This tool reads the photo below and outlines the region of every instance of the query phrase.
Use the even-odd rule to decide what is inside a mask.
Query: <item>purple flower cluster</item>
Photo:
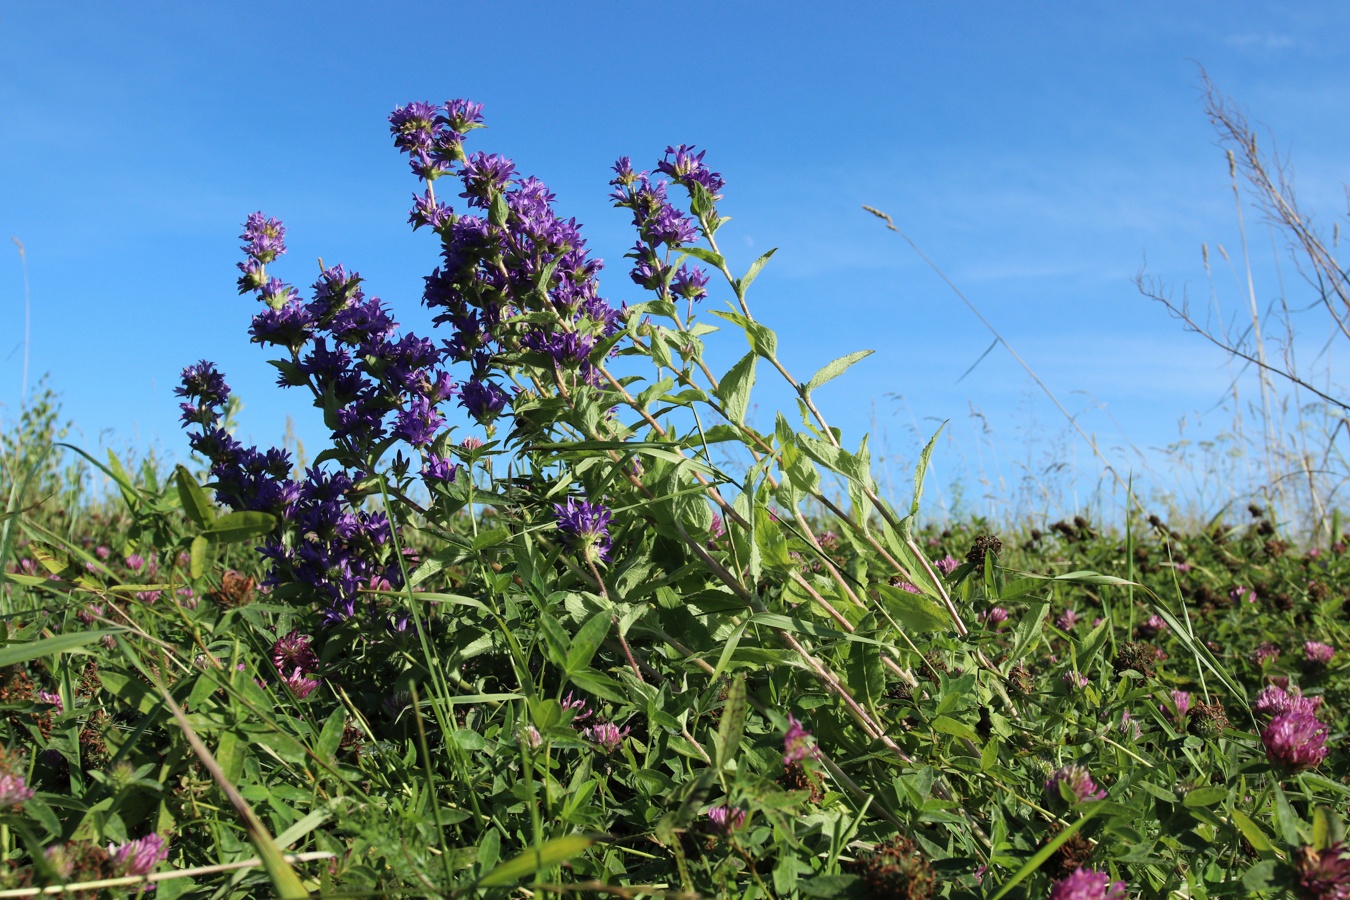
[[[710,807],[707,813],[709,819],[716,828],[723,833],[728,834],[744,826],[746,811],[742,808],[723,805]]]
[[[1178,690],[1171,690],[1170,695],[1172,703],[1171,709],[1163,705],[1158,706],[1161,711],[1175,722],[1184,721],[1190,710],[1191,697],[1189,692]]]
[[[593,742],[606,754],[612,754],[621,746],[624,739],[628,736],[630,729],[626,727],[621,729],[615,724],[607,722],[599,722],[584,729],[582,733],[585,738]]]
[[[186,401],[180,404],[183,425],[200,426],[200,430],[188,432],[189,443],[193,450],[205,456],[211,463],[210,475],[214,478],[217,499],[234,510],[262,511],[284,516],[287,509],[299,496],[299,486],[290,479],[292,464],[289,453],[274,448],[264,452],[243,445],[227,432],[224,426],[224,411],[229,399],[229,387],[212,363],[204,360],[183,370],[180,386],[174,392]]]
[[[1061,811],[1069,808],[1065,798],[1066,793],[1072,798],[1072,802],[1080,803],[1090,800],[1104,799],[1107,795],[1094,781],[1086,768],[1075,763],[1056,769],[1045,782],[1045,791],[1048,804],[1052,810]]]
[[[1260,735],[1268,760],[1279,768],[1292,772],[1316,767],[1327,757],[1326,741],[1329,733],[1328,727],[1316,718],[1323,702],[1321,697],[1305,697],[1297,686],[1290,691],[1279,685],[1268,685],[1258,695],[1252,707],[1256,714],[1272,717]]]
[[[143,876],[149,874],[168,857],[168,845],[157,833],[152,833],[144,837],[116,846],[109,844],[108,851],[113,871],[122,876]]]
[[[1350,848],[1342,840],[1319,850],[1304,845],[1294,859],[1297,876],[1297,896],[1309,900],[1350,900]]]
[[[784,735],[784,765],[792,765],[808,758],[814,758],[818,752],[810,740],[812,734],[805,729],[802,723],[789,712],[788,717],[788,727]]]
[[[188,433],[190,446],[210,460],[217,499],[232,509],[270,512],[283,520],[283,528],[271,534],[258,552],[273,563],[267,582],[273,585],[294,581],[307,586],[329,606],[325,618],[330,624],[354,615],[357,593],[376,579],[399,585],[402,581],[396,561],[389,559],[390,525],[384,514],[353,508],[360,501],[352,479],[342,471],[330,473],[316,467],[308,470],[303,481],[292,480],[290,454],[275,448],[263,451],[241,445],[223,428],[223,414],[229,389],[209,362],[186,368],[178,393],[189,401],[182,404],[185,422],[200,425],[200,430]]]
[[[1126,884],[1122,881],[1111,881],[1109,874],[1082,867],[1080,867],[1066,877],[1054,883],[1048,896],[1048,900],[1127,900]]]
[[[1272,717],[1292,712],[1307,716],[1315,716],[1323,701],[1322,697],[1304,697],[1297,686],[1290,693],[1276,685],[1268,685],[1258,695],[1252,707],[1254,712]]]
[[[1307,640],[1304,644],[1304,654],[1305,662],[1321,666],[1325,666],[1330,663],[1335,654],[1335,648],[1325,643]]]
[[[1310,714],[1301,710],[1292,710],[1275,716],[1260,735],[1268,760],[1279,769],[1292,773],[1316,767],[1326,758],[1328,751],[1326,745],[1329,728]]]
[[[601,504],[569,498],[565,504],[554,504],[559,534],[567,546],[591,561],[607,560],[611,547],[611,538],[608,532],[611,512]]]
[[[1263,667],[1268,664],[1272,664],[1278,659],[1281,654],[1280,648],[1271,643],[1267,642],[1262,644],[1254,651],[1253,658],[1253,663],[1259,667]]]
[[[312,673],[319,668],[319,661],[311,645],[311,637],[293,631],[275,641],[271,654],[271,658],[284,684],[296,699],[304,699],[319,686],[319,678]]]
[[[673,205],[668,195],[668,181],[653,181],[648,172],[634,171],[630,158],[622,157],[614,164],[615,177],[610,183],[615,189],[611,196],[617,207],[630,209],[639,238],[628,257],[636,261],[629,277],[639,286],[657,292],[662,299],[702,300],[707,294],[708,275],[699,268],[681,264],[678,268],[669,262],[670,253],[699,238],[698,222]],[[724,183],[720,174],[710,171],[703,162],[704,152],[694,154],[692,146],[667,147],[666,156],[656,168],[689,191],[693,209],[716,217],[712,205]]]
[[[27,786],[26,782],[22,775],[8,773],[0,774],[0,809],[8,809],[18,806],[33,796],[33,790]]]
[[[936,561],[934,565],[943,576],[949,576],[960,566],[960,561],[948,554]]]
[[[472,375],[462,388],[460,403],[479,423],[490,425],[511,400],[493,372],[504,356],[528,350],[546,355],[562,371],[575,371],[584,382],[595,383],[597,376],[588,358],[599,342],[617,332],[621,314],[598,296],[596,277],[603,263],[589,257],[577,221],[558,217],[551,206],[555,196],[538,178],[517,176],[512,160],[481,152],[464,155],[464,134],[482,123],[481,105],[454,99],[439,107],[417,102],[396,109],[389,119],[397,148],[409,155],[414,172],[426,183],[426,192],[417,198],[409,219],[415,228],[429,224],[442,237],[441,265],[426,277],[422,303],[436,312],[435,323],[448,323],[454,334],[439,349],[443,360],[469,363]],[[436,199],[432,181],[446,175],[458,175],[466,208],[462,214]],[[554,313],[552,322],[518,321],[523,314]]]

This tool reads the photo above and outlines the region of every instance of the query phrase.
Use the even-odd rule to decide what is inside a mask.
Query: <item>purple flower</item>
[[[461,176],[465,189],[459,196],[469,199],[470,205],[487,208],[493,196],[505,190],[515,170],[514,164],[510,159],[494,154],[487,154],[480,151],[473,154],[464,161]]]
[[[1304,645],[1304,657],[1306,662],[1324,666],[1330,663],[1335,653],[1335,648],[1327,644],[1314,641],[1306,641]]]
[[[426,481],[447,482],[454,482],[459,466],[449,460],[434,453],[428,452],[425,457],[424,463],[420,473]]]
[[[1140,738],[1142,731],[1138,721],[1132,718],[1127,710],[1122,710],[1122,714],[1121,719],[1116,728],[1120,734],[1133,740],[1137,740]]]
[[[949,576],[960,566],[960,561],[948,554],[935,562],[935,566],[943,576]]]
[[[584,698],[575,698],[571,691],[561,700],[561,707],[564,712],[572,711],[574,714],[571,721],[574,725],[582,723],[593,714]]]
[[[1138,638],[1142,640],[1151,640],[1167,629],[1167,625],[1160,615],[1154,614],[1147,620],[1137,627]]]
[[[711,523],[709,529],[710,534],[713,539],[721,537],[725,532],[725,524],[721,515],[717,513],[713,513]]]
[[[1253,655],[1253,661],[1258,667],[1262,667],[1277,660],[1281,654],[1280,648],[1269,642],[1260,645],[1255,651]]]
[[[1343,841],[1333,843],[1320,851],[1308,846],[1303,846],[1293,860],[1298,876],[1297,895],[1305,900],[1350,900],[1350,849]]]
[[[981,619],[988,626],[996,627],[1007,620],[1009,613],[1005,608],[996,606],[988,609],[979,615]]]
[[[431,402],[422,396],[415,396],[409,402],[406,409],[399,413],[393,432],[394,436],[405,440],[415,447],[424,447],[430,443],[439,429],[444,423],[444,419]]]
[[[1257,594],[1254,590],[1238,585],[1231,589],[1229,593],[1229,598],[1231,602],[1238,603],[1245,599],[1249,603],[1255,603],[1257,599]]]
[[[1070,764],[1054,771],[1044,784],[1048,805],[1055,811],[1062,811],[1068,808],[1065,796],[1067,792],[1071,802],[1078,803],[1106,798],[1106,793],[1093,780],[1085,767],[1075,764]]]
[[[56,714],[60,715],[64,710],[63,702],[60,694],[52,692],[40,691],[36,694],[40,701],[55,707]]]
[[[814,758],[818,752],[810,742],[811,733],[805,729],[801,722],[797,720],[793,714],[788,713],[788,727],[784,735],[784,765],[790,765],[808,758]]]
[[[312,338],[314,326],[314,317],[308,307],[298,300],[290,299],[276,307],[270,306],[254,317],[249,332],[253,341],[266,345],[282,346],[296,352]]]
[[[284,240],[285,228],[280,220],[266,217],[261,211],[249,215],[246,220],[244,232],[240,235],[240,239],[246,242],[241,248],[253,260],[263,265],[271,262],[286,252]]]
[[[473,102],[466,99],[454,99],[448,101],[443,105],[444,113],[438,117],[437,122],[444,125],[457,134],[464,134],[473,129],[483,127],[482,104]]]
[[[709,809],[707,814],[712,823],[721,831],[728,834],[742,827],[746,817],[746,811],[738,807],[733,807],[725,805],[719,805]]]
[[[0,775],[0,809],[9,809],[18,806],[33,796],[34,792],[26,784],[25,780],[21,775],[5,773]]]
[[[282,682],[296,699],[304,699],[318,687],[320,682],[317,677],[307,675],[301,668],[295,668],[290,675],[283,678]]]
[[[905,592],[913,594],[921,594],[922,592],[917,586],[910,582],[906,581],[898,581],[893,585],[897,588]]]
[[[215,406],[224,406],[229,396],[230,390],[223,377],[217,370],[214,364],[206,360],[202,360],[195,365],[185,367],[181,374],[181,385],[174,390],[175,395],[197,401],[195,404],[183,404],[185,414],[184,422],[197,421],[195,411]],[[97,549],[100,559],[107,559],[109,551],[105,546]],[[187,412],[190,406],[194,411],[194,417],[188,418]]]
[[[1188,691],[1173,690],[1169,692],[1172,702],[1172,711],[1162,705],[1158,706],[1161,711],[1175,722],[1179,722],[1185,718],[1189,711],[1191,697]]]
[[[450,207],[436,200],[429,190],[421,195],[413,194],[413,200],[414,204],[409,215],[409,223],[413,225],[414,230],[426,225],[438,230],[452,220],[453,214]]]
[[[1085,687],[1089,684],[1090,680],[1087,676],[1079,672],[1067,671],[1062,676],[1062,680],[1071,687],[1080,689]]]
[[[622,729],[612,723],[600,722],[586,728],[583,732],[583,736],[597,745],[607,754],[611,754],[621,746],[623,740],[629,733],[630,729],[626,727]]]
[[[702,161],[706,151],[694,153],[694,146],[681,144],[677,147],[668,145],[664,158],[656,165],[659,171],[672,177],[675,182],[685,186],[692,194],[694,183],[702,186],[715,200],[720,198],[719,192],[726,183],[719,173],[710,171]]]
[[[312,641],[311,637],[293,631],[276,641],[271,652],[271,658],[278,671],[284,672],[299,668],[308,671],[314,671],[319,667],[319,661],[311,646]]]
[[[607,560],[611,547],[611,539],[607,531],[612,513],[601,504],[569,498],[566,504],[555,504],[554,509],[561,539],[568,547],[582,554],[585,558],[595,560]]]
[[[1080,867],[1065,878],[1054,883],[1048,896],[1048,900],[1128,900],[1124,881],[1111,882],[1109,874],[1082,867]]]
[[[1329,728],[1311,715],[1300,711],[1291,711],[1276,715],[1260,735],[1269,761],[1277,767],[1293,772],[1315,767],[1327,757],[1326,740]]]
[[[108,852],[113,870],[122,876],[142,876],[150,874],[158,865],[167,859],[168,849],[166,842],[156,833],[151,833],[145,837],[116,846],[109,844]]]
[[[701,269],[697,267],[691,268],[686,265],[681,265],[672,278],[671,289],[675,295],[691,300],[701,300],[707,296],[706,286],[709,281],[709,276]]]
[[[1066,609],[1056,620],[1055,624],[1061,630],[1066,631],[1070,631],[1076,626],[1080,619],[1079,615],[1073,609]]]
[[[481,424],[489,424],[498,417],[504,408],[508,399],[504,390],[494,382],[472,378],[462,385],[460,404]]]
[[[1254,712],[1272,717],[1292,712],[1307,716],[1315,716],[1324,701],[1322,697],[1304,697],[1298,687],[1293,688],[1292,692],[1287,692],[1277,685],[1268,685],[1258,695],[1252,707]]]

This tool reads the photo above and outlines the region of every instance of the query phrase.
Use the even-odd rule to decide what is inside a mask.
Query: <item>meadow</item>
[[[752,313],[753,281],[772,258],[728,260],[717,240],[733,193],[695,147],[671,147],[644,172],[624,156],[614,166],[613,203],[631,214],[636,242],[622,272],[652,298],[620,309],[608,304],[580,230],[510,159],[478,149],[481,107],[463,100],[396,108],[390,136],[420,185],[408,224],[438,252],[422,301],[437,317],[433,337],[405,333],[355,271],[333,264],[306,290],[284,281],[285,225],[259,211],[245,219],[238,290],[258,306],[248,337],[268,352],[279,386],[321,410],[332,441],[303,466],[290,450],[242,445],[227,377],[208,361],[185,360],[179,395],[192,466],[90,453],[63,440],[59,398],[40,393],[4,432],[0,678],[0,896],[319,897],[443,896],[1117,898],[1280,896],[1350,899],[1344,812],[1350,805],[1350,554],[1334,500],[1335,429],[1317,473],[1306,462],[1310,429],[1277,429],[1275,400],[1260,406],[1271,466],[1302,460],[1304,477],[1184,523],[1125,490],[1121,516],[1103,522],[1077,516],[1036,524],[923,516],[931,437],[903,499],[879,487],[867,440],[832,428],[814,393],[870,352],[858,350],[808,376],[785,368],[771,324]],[[760,428],[748,416],[757,379],[785,379],[797,401]],[[704,360],[710,341],[744,354],[722,374]],[[1315,429],[1335,400],[1329,395],[1297,416]],[[1271,382],[1300,376],[1258,357]]]

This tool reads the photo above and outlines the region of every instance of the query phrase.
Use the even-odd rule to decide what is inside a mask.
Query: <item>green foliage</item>
[[[716,197],[693,189],[690,208],[706,246],[680,249],[720,272],[733,309],[717,313],[751,348],[719,381],[704,362],[704,338],[716,332],[665,291],[631,312],[617,341],[592,353],[593,380],[514,347],[500,364],[521,385],[508,426],[468,443],[438,435],[436,451],[462,466],[453,481],[418,481],[390,441],[357,455],[338,441],[315,460],[361,473],[342,500],[394,523],[377,553],[389,577],[363,580],[349,616],[291,569],[264,564],[291,550],[318,556],[319,536],[283,516],[218,508],[197,474],[84,457],[114,485],[109,497],[68,509],[58,529],[45,499],[25,506],[33,485],[50,484],[51,415],[36,416],[13,459],[29,461],[6,517],[0,703],[4,707],[0,844],[12,886],[55,883],[123,891],[129,841],[167,838],[161,897],[361,895],[500,896],[598,891],[631,895],[786,897],[1039,897],[1081,866],[1129,883],[1132,896],[1220,897],[1293,885],[1313,854],[1338,852],[1350,782],[1346,548],[1296,555],[1261,510],[1252,523],[1180,535],[1156,518],[1118,538],[1081,520],[1000,540],[979,522],[942,531],[921,525],[919,505],[930,443],[903,518],[878,493],[866,436],[848,442],[814,403],[813,391],[863,357],[851,353],[801,382],[778,357],[775,332],[752,316],[746,293],[768,254],[735,279],[717,243]],[[1293,766],[1265,747],[1257,692],[1281,678],[1316,698],[1332,741],[1324,760]],[[790,385],[798,406],[761,433],[750,419],[756,377],[773,371]],[[1339,652],[1320,663],[1302,642],[1325,642]],[[609,517],[576,518],[579,500],[603,506]],[[734,450],[744,465],[719,462],[709,445]],[[510,215],[499,193],[489,206],[490,222]]]

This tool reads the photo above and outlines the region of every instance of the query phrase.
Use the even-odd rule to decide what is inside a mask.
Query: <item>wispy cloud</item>
[[[1244,33],[1227,35],[1222,38],[1223,43],[1240,51],[1251,50],[1269,52],[1285,50],[1291,48],[1296,44],[1294,38],[1288,35],[1271,32],[1250,32]]]

